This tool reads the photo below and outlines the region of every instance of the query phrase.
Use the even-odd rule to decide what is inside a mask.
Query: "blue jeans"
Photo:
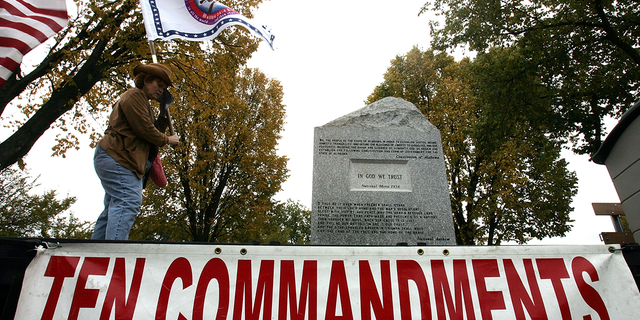
[[[138,178],[134,172],[126,168],[116,161],[102,148],[98,145],[95,152],[94,159],[94,166],[97,174],[105,191],[104,204],[104,209],[96,221],[92,239],[123,240],[127,240],[136,215],[139,213],[142,200],[143,178]]]

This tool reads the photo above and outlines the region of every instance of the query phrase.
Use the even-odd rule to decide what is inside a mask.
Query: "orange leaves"
[[[255,47],[245,46],[248,36],[224,31],[219,42],[239,44],[228,48],[221,47],[214,43],[203,46],[196,46],[191,43],[176,48],[175,55],[169,62],[174,72],[176,89],[171,89],[176,101],[170,107],[176,132],[180,137],[181,143],[175,150],[166,148],[161,150],[169,185],[161,190],[151,189],[144,205],[145,215],[167,217],[172,226],[159,226],[152,234],[162,234],[166,228],[180,228],[180,232],[171,231],[171,240],[218,241],[250,241],[250,234],[259,234],[268,211],[272,206],[271,198],[280,188],[281,183],[287,178],[286,158],[276,155],[275,148],[284,124],[285,111],[282,102],[282,88],[278,81],[270,79],[259,70],[242,67]]]

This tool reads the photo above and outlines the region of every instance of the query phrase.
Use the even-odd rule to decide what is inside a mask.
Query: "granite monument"
[[[455,245],[455,236],[440,133],[437,128],[428,121],[413,104],[399,98],[387,97],[314,129],[313,195],[311,243],[317,245],[396,245],[400,243],[411,245]]]

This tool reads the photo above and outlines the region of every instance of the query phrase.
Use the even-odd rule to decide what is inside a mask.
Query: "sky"
[[[289,157],[288,166],[290,176],[277,196],[280,201],[291,199],[311,208],[313,151],[313,132],[314,128],[365,106],[364,101],[381,82],[391,60],[406,53],[414,46],[424,49],[429,48],[429,20],[435,18],[432,12],[417,16],[425,0],[380,1],[376,0],[339,0],[322,1],[270,0],[263,3],[254,13],[254,21],[267,25],[275,36],[274,52],[263,41],[249,63],[249,67],[258,68],[268,76],[280,81],[283,87],[287,119],[277,153]],[[41,175],[38,181],[42,190],[57,190],[58,194],[78,197],[77,201],[71,208],[73,214],[83,220],[94,221],[102,210],[104,192],[93,168],[93,151],[85,140],[80,150],[69,150],[66,158],[50,157],[55,133],[49,130],[36,144],[25,160],[33,176]],[[576,156],[567,151],[563,154],[569,162],[569,168],[577,173],[579,180],[579,191],[573,202],[574,211],[571,215],[573,228],[565,237],[530,242],[530,244],[601,244],[599,233],[614,231],[610,217],[595,217],[591,202],[620,202],[606,167],[588,161],[588,156]],[[458,59],[471,53],[459,51],[455,55]],[[0,139],[6,138],[7,130],[0,130]]]

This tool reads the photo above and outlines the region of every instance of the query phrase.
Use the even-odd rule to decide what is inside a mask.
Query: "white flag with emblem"
[[[236,25],[243,26],[267,42],[273,51],[274,36],[263,26],[255,26],[252,21],[230,8],[218,2],[211,0],[141,0],[141,4],[148,40],[162,39],[166,40],[174,38],[195,41],[202,41],[215,38],[225,28]]]

